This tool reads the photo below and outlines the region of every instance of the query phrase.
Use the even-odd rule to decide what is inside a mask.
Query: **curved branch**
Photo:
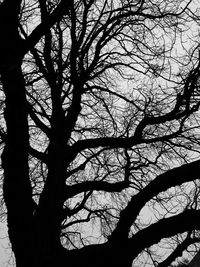
[[[36,113],[33,109],[30,104],[27,105],[28,109],[28,113],[29,111],[30,116],[33,121],[40,129],[42,131],[48,136],[46,137],[50,137],[51,131],[51,129],[42,122],[36,114]]]
[[[59,22],[63,17],[63,16],[68,14],[69,12],[70,7],[73,3],[73,1],[71,0],[65,1],[67,0],[62,0],[55,10],[42,22],[37,26],[27,38],[24,43],[23,55],[24,55],[32,48],[33,48],[46,32],[49,29],[57,22]]]
[[[136,195],[132,197],[126,208],[121,212],[119,221],[116,228],[113,233],[111,237],[112,238],[122,239],[127,237],[130,228],[133,222],[134,222],[140,211],[149,200],[160,193],[172,187],[177,186],[183,183],[187,182],[192,181],[199,178],[200,166],[200,159],[191,163],[185,164],[179,167],[174,168],[158,176],[150,183],[140,192]]]
[[[140,231],[127,241],[127,246],[130,257],[134,258],[145,248],[147,248],[159,242],[161,239],[170,237],[179,233],[183,233],[183,232],[196,229],[196,230],[200,230],[200,210],[187,210],[177,215],[167,218],[162,219],[159,221]]]
[[[67,187],[67,194],[68,198],[70,198],[80,193],[90,191],[97,191],[114,192],[120,192],[124,189],[128,187],[129,183],[128,181],[117,182],[115,183],[111,183],[100,181],[88,181],[81,183],[72,185]]]
[[[200,241],[200,239],[198,238],[192,238],[187,236],[185,240],[175,248],[175,250],[163,261],[156,266],[159,267],[166,267],[170,266],[171,263],[177,258],[181,256],[182,256],[183,251],[187,249],[190,245]]]
[[[30,145],[28,149],[29,154],[38,159],[39,161],[40,159],[43,163],[47,163],[47,157],[45,153],[41,152],[40,152],[32,147]]]
[[[180,128],[176,131],[167,135],[152,138],[146,139],[142,139],[141,135],[137,134],[139,135],[134,134],[134,136],[128,137],[107,137],[93,138],[82,140],[77,141],[72,147],[75,153],[79,153],[81,151],[85,149],[95,148],[102,147],[109,147],[110,149],[115,148],[130,148],[136,145],[141,144],[147,144],[155,142],[162,142],[177,137],[182,131],[182,125],[180,125]]]

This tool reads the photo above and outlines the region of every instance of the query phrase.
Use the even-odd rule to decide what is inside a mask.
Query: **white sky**
[[[7,267],[16,266],[13,263],[13,257],[11,257],[12,252],[9,246],[9,241],[7,235],[8,237],[6,223],[0,223],[0,267]]]

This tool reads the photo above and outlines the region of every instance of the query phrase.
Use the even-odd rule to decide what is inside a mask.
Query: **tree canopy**
[[[199,178],[200,166],[199,111],[200,101],[199,84],[200,64],[199,41],[199,18],[198,1],[151,0],[4,0],[0,5],[0,75],[1,97],[0,113],[1,161],[3,192],[2,217],[6,216],[9,236],[17,267],[57,267],[61,266],[76,267],[129,267],[133,265],[166,267],[173,263],[186,250],[198,248],[200,224],[200,185]]]

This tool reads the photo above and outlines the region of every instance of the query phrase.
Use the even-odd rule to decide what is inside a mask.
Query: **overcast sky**
[[[0,267],[7,267],[16,266],[13,263],[13,259],[11,257],[11,251],[9,247],[9,244],[7,236],[7,230],[6,223],[0,223]]]

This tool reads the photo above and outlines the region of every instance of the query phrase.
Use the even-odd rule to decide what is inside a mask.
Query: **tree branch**
[[[44,154],[46,153],[40,152],[37,150],[30,146],[29,147],[28,151],[30,154],[31,155],[39,160],[40,160],[44,163],[47,163],[47,156]]]
[[[185,182],[192,181],[199,178],[200,166],[200,159],[191,163],[185,164],[179,167],[174,168],[158,176],[151,182],[140,192],[136,195],[132,197],[126,208],[121,212],[119,221],[116,228],[112,234],[111,238],[115,238],[119,239],[127,238],[129,230],[133,222],[134,222],[140,211],[148,201],[158,194],[172,187],[177,186]]]
[[[24,44],[26,44],[24,46],[23,55],[24,55],[32,48],[33,48],[46,32],[49,29],[57,22],[59,22],[63,17],[63,16],[68,14],[69,12],[70,7],[73,3],[73,1],[71,0],[65,1],[67,0],[62,0],[55,10],[47,17],[46,17],[45,21],[42,21],[32,32],[27,38]]]
[[[134,136],[128,137],[107,137],[93,138],[82,140],[77,141],[72,147],[73,150],[77,153],[86,149],[102,147],[109,147],[110,149],[115,148],[129,148],[139,144],[147,144],[157,142],[162,142],[177,137],[182,131],[182,124],[179,129],[176,131],[167,135],[161,136],[156,137],[147,139],[143,139],[141,135],[138,135],[134,134]]]
[[[183,251],[187,249],[188,245],[189,247],[190,245],[200,241],[200,239],[198,238],[192,238],[189,236],[187,236],[183,242],[177,246],[173,252],[163,261],[156,266],[159,267],[166,267],[170,266],[171,263],[178,257],[182,256]]]
[[[170,237],[178,233],[182,233],[186,231],[193,230],[195,229],[198,230],[200,229],[200,210],[185,210],[185,211],[177,215],[167,218],[162,219],[159,221],[140,231],[127,241],[128,246],[129,254],[132,258],[135,258],[144,248],[148,248],[154,244],[158,243],[161,239]]]
[[[87,181],[85,182],[76,184],[67,187],[67,194],[68,198],[70,198],[78,194],[84,192],[97,190],[95,191],[115,192],[120,192],[124,189],[128,187],[129,183],[126,181],[118,182],[114,183],[110,183],[101,181]]]

